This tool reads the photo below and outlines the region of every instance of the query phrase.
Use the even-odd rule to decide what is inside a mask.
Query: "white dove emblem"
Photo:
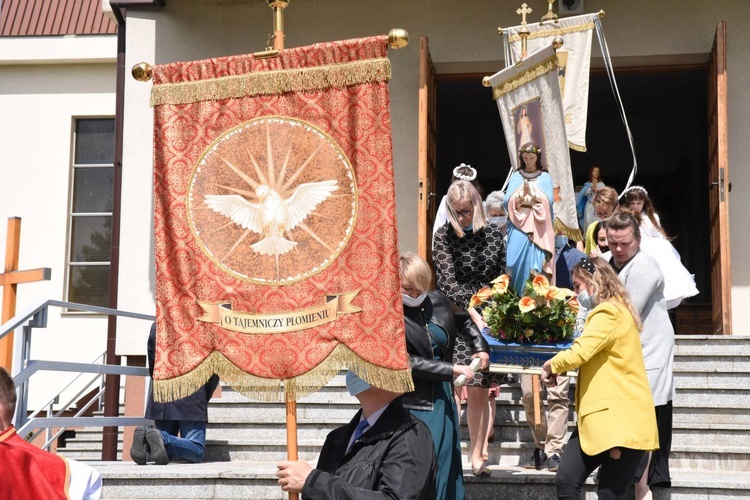
[[[248,229],[264,236],[261,240],[250,246],[254,251],[263,255],[278,256],[287,253],[296,246],[297,242],[287,239],[283,234],[292,230],[309,216],[317,206],[339,188],[337,179],[299,184],[291,196],[285,199],[273,188],[265,184],[258,185],[255,190],[258,203],[250,202],[238,194],[226,195],[205,195],[205,204],[213,210],[229,218],[244,229]]]

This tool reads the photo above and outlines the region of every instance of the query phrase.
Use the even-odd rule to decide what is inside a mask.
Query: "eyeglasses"
[[[610,217],[614,210],[614,208],[606,212],[601,212],[597,210],[594,211],[595,216],[601,219],[607,218]]]
[[[465,218],[469,217],[473,215],[473,209],[466,209],[464,210],[454,210],[455,215],[456,214],[457,218]]]

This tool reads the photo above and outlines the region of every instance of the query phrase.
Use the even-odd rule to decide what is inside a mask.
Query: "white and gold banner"
[[[520,63],[504,69],[488,78],[500,114],[513,171],[519,167],[518,149],[529,141],[535,144],[542,150],[541,161],[552,177],[555,191],[555,201],[553,206],[555,231],[577,241],[582,239],[578,225],[575,203],[575,197],[559,82],[557,76],[557,57],[553,48],[547,47],[530,55]]]
[[[562,18],[556,23],[530,23],[526,25],[531,32],[527,42],[528,53],[533,53],[541,49],[549,47],[555,37],[562,37],[564,44],[557,52],[559,64],[558,73],[563,103],[566,130],[569,147],[578,151],[586,151],[586,144],[585,140],[587,119],[588,97],[592,34],[595,28],[596,13],[579,16]],[[511,66],[521,59],[521,40],[518,34],[521,25],[502,30],[506,48],[506,66]]]

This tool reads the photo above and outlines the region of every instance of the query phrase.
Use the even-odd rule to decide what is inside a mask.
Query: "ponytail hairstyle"
[[[642,331],[643,327],[640,315],[630,300],[629,294],[608,262],[599,257],[592,257],[583,259],[573,267],[573,274],[576,274],[589,284],[588,293],[596,296],[599,303],[608,301],[618,303],[628,310],[632,318],[639,333]]]

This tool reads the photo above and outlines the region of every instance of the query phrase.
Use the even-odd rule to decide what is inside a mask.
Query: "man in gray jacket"
[[[622,212],[612,217],[607,224],[607,239],[611,255],[610,262],[627,290],[634,305],[640,314],[643,325],[641,340],[643,356],[655,406],[659,436],[660,449],[650,453],[650,465],[646,460],[636,474],[636,500],[651,498],[650,486],[671,487],[668,460],[671,446],[672,426],[672,403],[675,393],[675,386],[673,374],[673,364],[675,343],[673,326],[668,315],[664,293],[664,278],[658,264],[654,258],[639,248],[641,238],[638,220],[632,214]]]

